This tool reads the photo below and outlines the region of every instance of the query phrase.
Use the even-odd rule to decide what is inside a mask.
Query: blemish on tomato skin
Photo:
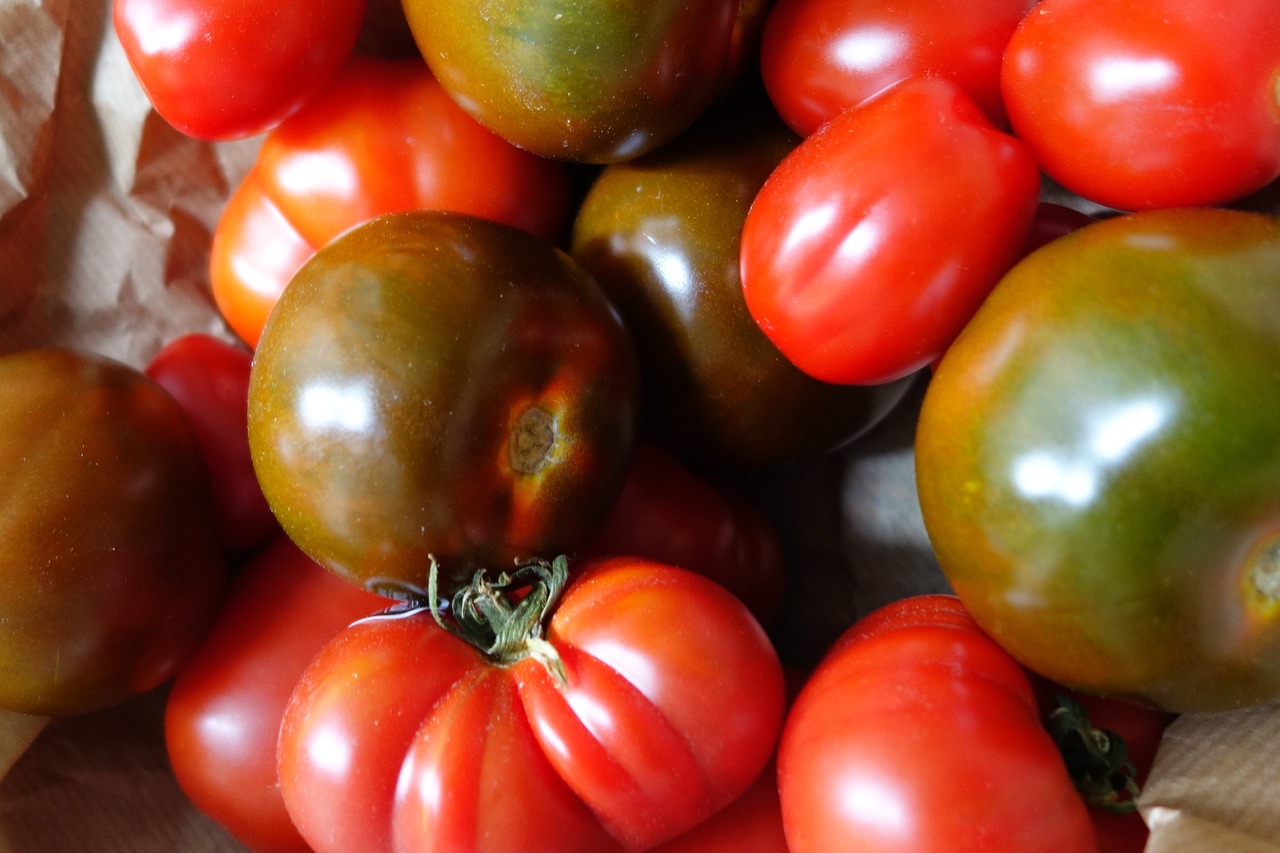
[[[523,411],[517,419],[510,433],[508,444],[508,459],[513,471],[523,475],[535,474],[547,465],[551,458],[557,439],[556,421],[553,415],[541,406],[533,405]]]
[[[1253,553],[1249,559],[1247,581],[1252,595],[1257,605],[1263,608],[1268,609],[1280,606],[1280,538],[1274,538],[1270,541],[1265,543]]]

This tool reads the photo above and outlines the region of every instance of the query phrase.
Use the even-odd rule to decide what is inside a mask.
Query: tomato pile
[[[140,370],[69,349],[0,356],[1,666],[0,708],[42,714],[79,714],[167,684],[165,738],[174,774],[193,803],[256,853],[382,851],[1140,851],[1146,840],[1135,794],[1173,717],[1280,701],[1280,151],[1280,7],[1272,0],[1238,0],[1227,17],[1209,0],[648,0],[402,0],[114,0],[114,29],[154,109],[180,132],[213,142],[261,137],[255,162],[227,202],[209,249],[209,295],[228,333],[180,335]],[[754,476],[854,446],[922,387],[913,456],[920,512],[949,594],[909,595],[847,624],[818,655],[789,655],[776,620],[801,565],[751,491]]]

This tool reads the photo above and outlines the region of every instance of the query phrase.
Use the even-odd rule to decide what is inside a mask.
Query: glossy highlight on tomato
[[[481,567],[501,570],[529,557],[572,552],[595,531],[621,490],[637,430],[638,384],[636,358],[630,334],[595,282],[568,255],[522,230],[481,218],[447,211],[416,211],[376,217],[327,244],[293,277],[267,323],[255,355],[250,383],[249,442],[262,490],[285,531],[310,557],[354,582],[387,594],[425,590],[432,556],[441,564],[443,593]]]
[[[1087,225],[1031,253],[1003,279],[943,359],[926,393],[916,435],[916,474],[924,521],[942,569],[979,624],[1030,669],[1068,687],[1131,699],[1175,712],[1225,710],[1280,699],[1280,444],[1280,227],[1280,217],[1219,209],[1179,209],[1131,214]]]

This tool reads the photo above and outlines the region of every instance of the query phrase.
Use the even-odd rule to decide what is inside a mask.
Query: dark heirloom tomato
[[[379,214],[423,208],[455,210],[510,224],[547,239],[559,239],[568,221],[569,181],[565,167],[520,150],[475,122],[450,100],[419,56],[410,59],[386,60],[358,57],[346,66],[334,84],[266,137],[251,170],[229,199],[211,242],[210,276],[213,295],[228,324],[251,346],[256,345],[263,323],[291,276],[315,250],[348,228]]]
[[[511,142],[547,157],[596,163],[621,161],[657,148],[685,130],[722,90],[727,79],[743,65],[742,36],[753,28],[745,18],[763,15],[763,3],[726,0],[491,0],[480,5],[472,0],[404,0],[406,15],[423,56],[447,91],[477,120]]]
[[[996,128],[962,89],[945,79],[913,77],[839,114],[806,139],[771,173],[749,209],[742,232],[741,277],[748,311],[770,340],[799,368],[825,382],[875,384],[896,380],[930,364],[944,351],[995,283],[1018,258],[1030,229],[1041,188],[1039,171],[1025,144]]]
[[[1035,0],[921,0],[887,3],[877,0],[780,0],[767,16],[761,46],[761,70],[766,87],[781,116],[797,132],[807,136],[842,109],[861,102],[907,77],[929,74],[953,80],[971,96],[996,125],[1006,120],[1000,90],[1001,57],[1011,34]]]
[[[1012,35],[1003,59],[1002,87],[1012,129],[1030,145],[1045,172],[1069,189],[1097,203],[1125,210],[1222,204],[1251,193],[1280,176],[1280,5],[1274,0],[1233,0],[1228,4],[1199,0],[1042,0]]]
[[[279,534],[238,571],[218,618],[202,644],[183,665],[173,683],[165,707],[165,741],[174,776],[191,801],[255,853],[307,853],[309,849],[290,820],[280,793],[276,764],[276,744],[285,706],[299,678],[323,645],[352,623],[395,604],[357,588],[307,558],[287,537]]]
[[[167,681],[201,640],[222,600],[226,571],[216,532],[207,470],[196,438],[180,404],[138,370],[104,357],[69,350],[37,349],[0,357],[0,674],[0,708],[43,715],[76,713],[109,706]]]
[[[1280,282],[1280,218],[1207,208],[1132,214],[1092,224],[1051,242],[1022,261],[1004,278],[942,360],[926,394],[918,426],[916,464],[923,517],[942,569],[978,622],[1029,668],[1069,687],[1133,697],[1172,711],[1212,711],[1280,699]]]
[[[586,194],[574,224],[572,254],[606,290],[634,332],[642,366],[644,417],[647,431],[697,466],[757,467],[831,451],[857,437],[879,421],[905,395],[906,381],[870,388],[837,386],[811,378],[786,359],[752,320],[743,297],[738,261],[741,231],[750,206],[764,181],[799,141],[764,104],[746,102],[715,111],[682,138],[649,155],[605,168]]]
[[[637,414],[637,367],[631,337],[595,282],[567,255],[524,231],[479,218],[439,210],[383,215],[353,229],[322,248],[291,280],[264,331],[251,369],[249,443],[263,491],[286,532],[317,562],[370,589],[427,583],[430,554],[441,561],[445,586],[467,579],[480,565],[502,570],[518,559],[571,552],[593,533],[621,489],[634,439]]]

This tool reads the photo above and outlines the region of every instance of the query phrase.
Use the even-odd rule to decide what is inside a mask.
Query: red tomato
[[[1024,244],[1022,254],[1027,254],[1054,240],[1095,221],[1093,217],[1079,210],[1060,204],[1046,201],[1038,204],[1030,231]]]
[[[1022,249],[1039,199],[1041,175],[1022,142],[995,129],[974,102],[953,83],[919,76],[896,85],[870,101],[844,111],[792,151],[765,182],[747,214],[741,244],[741,278],[748,309],[765,334],[798,368],[823,381],[850,384],[876,384],[899,378],[931,363],[949,344]]]
[[[693,572],[622,557],[586,566],[556,603],[556,589],[568,573],[563,561],[533,566],[540,579],[513,608],[499,583],[473,585],[474,598],[455,597],[443,626],[427,611],[360,622],[337,636],[308,667],[285,713],[278,750],[282,794],[297,827],[319,853],[468,850],[572,853],[646,849],[689,829],[741,795],[762,772],[774,748],[786,701],[782,667],[764,632],[741,603],[721,587]],[[480,631],[476,611],[486,612],[485,625],[498,633],[488,653],[446,629]],[[535,625],[546,608],[553,610],[543,633]]]
[[[332,80],[353,50],[365,19],[365,0],[177,0],[113,0],[114,29],[135,74],[158,113],[179,131],[199,139],[222,140],[247,137],[269,130],[298,109]]]
[[[1003,60],[1003,94],[1013,128],[1032,148],[1045,171],[1063,186],[1094,202],[1125,210],[1222,204],[1261,188],[1280,174],[1280,5],[1273,0],[1237,0],[1225,8],[1212,0],[1043,0],[1015,31]]]
[[[1048,732],[1042,727],[1033,688],[1022,668],[975,624],[955,597],[943,595],[923,595],[886,605],[852,626],[825,655],[801,691],[785,723],[778,756],[780,797],[787,840],[792,852],[857,850],[963,853],[997,849],[1033,853],[1096,853],[1096,844],[1088,813]]]
[[[667,452],[649,441],[636,446],[621,494],[600,530],[580,553],[580,558],[633,555],[697,572],[718,582],[740,598],[763,625],[770,625],[780,608],[786,572],[782,547],[771,521],[744,497],[700,478]]]
[[[775,763],[771,761],[748,790],[732,803],[689,831],[652,849],[650,853],[789,853],[783,827],[777,787]]]
[[[291,276],[317,249],[348,228],[381,214],[427,208],[467,213],[508,224],[547,239],[559,238],[568,224],[569,177],[566,167],[517,148],[479,125],[448,98],[420,58],[390,60],[356,56],[330,88],[266,137],[253,167],[229,200],[212,238],[210,275],[213,295],[228,324],[251,346],[256,346],[264,322]]]
[[[194,804],[256,853],[303,853],[309,849],[292,824],[279,791],[275,755],[279,726],[288,698],[306,666],[327,641],[351,623],[393,604],[344,581],[312,561],[280,534],[237,573],[228,598],[211,632],[175,678],[166,704],[165,735],[169,758],[179,785]]]
[[[247,435],[247,408],[251,355],[248,350],[203,333],[190,333],[174,339],[157,352],[144,372],[171,394],[185,410],[195,430],[210,471],[216,515],[216,524],[223,546],[230,551],[246,551],[264,543],[278,527],[253,470]]]
[[[911,76],[932,75],[950,79],[966,91],[997,126],[1006,120],[1000,92],[1001,56],[1014,29],[1036,0],[918,0],[888,4],[875,0],[779,0],[767,17],[761,43],[761,68],[764,84],[782,119],[800,135],[807,136],[847,106],[858,104],[894,84]]]

